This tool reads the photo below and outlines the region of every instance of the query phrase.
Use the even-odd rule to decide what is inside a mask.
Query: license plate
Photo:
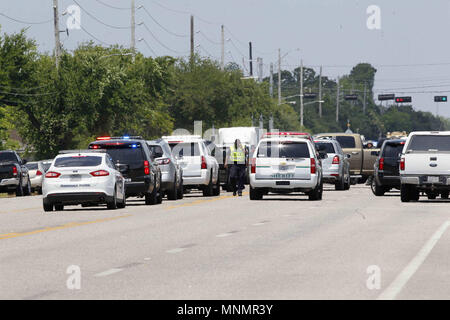
[[[427,181],[427,182],[431,183],[435,183],[439,182],[439,177],[432,176],[428,176]]]
[[[283,174],[279,173],[278,174],[274,174],[273,173],[272,178],[289,179],[294,177],[294,174]]]
[[[71,175],[70,178],[71,181],[80,181],[81,179],[81,175]]]
[[[131,182],[131,178],[127,178],[126,177],[125,182]]]
[[[280,165],[279,168],[280,171],[284,171],[288,170],[289,167],[286,165]]]

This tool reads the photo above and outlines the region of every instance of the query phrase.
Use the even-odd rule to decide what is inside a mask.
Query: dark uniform
[[[230,147],[229,153],[227,159],[227,163],[229,167],[229,174],[230,180],[233,190],[233,195],[236,195],[236,191],[240,195],[242,195],[242,191],[244,188],[245,179],[246,171],[246,157],[245,150],[242,146],[238,146],[236,149],[234,145]]]

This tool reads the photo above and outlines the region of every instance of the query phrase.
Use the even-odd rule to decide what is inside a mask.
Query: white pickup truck
[[[448,199],[450,188],[450,131],[441,132],[437,131],[425,131],[421,132],[411,132],[407,139],[400,158],[401,198],[401,202],[418,201],[421,192],[425,192],[429,199],[435,199],[439,195],[444,199]]]

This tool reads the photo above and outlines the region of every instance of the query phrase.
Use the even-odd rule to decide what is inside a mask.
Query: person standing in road
[[[242,191],[244,188],[245,177],[246,171],[246,150],[242,145],[239,139],[236,139],[234,143],[227,152],[227,156],[225,162],[225,168],[228,168],[229,175],[230,181],[232,185],[233,191],[233,196],[237,195],[242,196]]]

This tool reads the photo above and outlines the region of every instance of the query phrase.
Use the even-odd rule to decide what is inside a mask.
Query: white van
[[[205,144],[205,140],[199,136],[193,135],[187,135],[185,136],[163,136],[162,139],[168,143],[172,150],[173,155],[176,157],[183,171],[183,183],[184,189],[198,189],[202,190],[204,196],[215,196],[220,194],[220,183],[218,174],[219,168],[217,160],[211,155],[209,150]]]

